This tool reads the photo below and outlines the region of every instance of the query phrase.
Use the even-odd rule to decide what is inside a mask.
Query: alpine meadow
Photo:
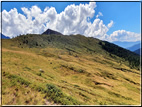
[[[44,12],[40,12],[36,14],[37,10],[37,6],[26,10],[27,6],[20,9],[25,13],[19,13],[18,7],[10,11],[3,9],[1,14],[3,15],[2,20],[1,57],[1,63],[2,90],[1,95],[2,105],[140,105],[141,101],[141,70],[140,59],[141,55],[135,53],[129,50],[119,46],[112,42],[119,39],[120,35],[125,38],[135,40],[139,40],[140,34],[124,31],[116,31],[110,35],[105,33],[109,30],[113,21],[111,21],[108,25],[102,24],[104,22],[98,17],[103,16],[102,13],[98,13],[93,22],[88,22],[88,17],[92,18],[95,13],[90,9],[99,8],[100,5],[94,6],[93,1],[88,4],[81,4],[83,2],[75,2],[80,4],[69,5],[60,13],[56,10],[56,16],[52,18],[45,23],[42,24],[46,26],[44,29],[40,26],[43,18],[47,18],[55,12],[50,11],[51,7],[47,8]],[[80,22],[71,22],[79,19],[72,17],[65,17],[67,14],[67,10],[70,16],[76,14],[76,17],[80,15]],[[48,17],[38,17],[40,15],[44,14],[47,10]],[[16,11],[14,17],[11,13]],[[32,28],[30,20],[34,23]],[[88,9],[82,8],[89,5]],[[71,9],[78,8],[75,12]],[[23,16],[26,20],[19,22],[19,20],[24,20]],[[34,25],[40,22],[39,26]],[[81,15],[76,13],[81,11]],[[27,14],[26,18],[23,14]],[[62,23],[59,23],[62,18]],[[22,25],[22,30],[19,30]],[[38,5],[40,8],[40,1]],[[99,20],[101,22],[94,22]],[[97,25],[99,30],[97,32]],[[3,7],[5,6],[3,1]],[[61,2],[55,2],[56,4]],[[68,7],[72,5],[72,8]],[[137,39],[133,38],[137,36]],[[85,20],[82,18],[85,17]]]

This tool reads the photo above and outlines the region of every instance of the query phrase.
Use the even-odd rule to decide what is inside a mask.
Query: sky
[[[42,33],[49,28],[60,32],[63,34],[67,35],[74,34],[81,34],[87,37],[92,37],[111,42],[116,43],[117,41],[117,45],[122,45],[122,47],[126,47],[124,42],[129,43],[136,43],[141,40],[140,23],[140,2],[2,2],[2,33],[7,36],[11,38],[15,37],[21,34],[25,34],[29,33],[40,34]]]

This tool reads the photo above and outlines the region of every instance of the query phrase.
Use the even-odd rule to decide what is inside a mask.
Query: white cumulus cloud
[[[112,19],[108,25],[107,24],[108,28],[111,28],[114,22],[113,23]]]
[[[99,16],[103,16],[103,15],[100,11],[96,16],[97,19]]]
[[[42,11],[39,7],[35,5],[30,8],[22,7],[21,10],[22,10],[24,14],[18,13],[17,9],[15,8],[14,8],[9,11],[3,10],[2,13],[2,33],[5,35],[11,37],[9,38],[15,37],[21,34],[26,34],[30,33],[35,34],[40,34],[42,33],[49,28],[57,31],[62,33],[63,34],[67,35],[74,34],[80,34],[84,35],[88,37],[93,37],[98,38],[102,40],[115,41],[130,41],[129,37],[134,38],[130,40],[139,40],[138,35],[140,35],[132,32],[123,31],[116,31],[111,34],[112,35],[107,35],[107,33],[111,27],[112,27],[114,23],[112,19],[106,26],[103,22],[103,20],[99,19],[99,16],[103,16],[104,15],[100,12],[96,15],[96,19],[92,21],[89,20],[95,16],[95,8],[97,7],[96,2],[89,2],[89,4],[81,4],[77,5],[73,4],[67,6],[61,13],[57,13],[55,7],[47,7]]]
[[[129,42],[133,42],[141,40],[141,35],[137,33],[132,32],[123,30],[116,30],[118,31],[114,31],[111,35],[107,37],[107,40],[112,41],[120,41],[124,42],[125,41]]]

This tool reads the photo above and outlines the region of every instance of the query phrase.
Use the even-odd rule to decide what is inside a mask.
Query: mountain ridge
[[[19,41],[19,46],[27,46],[31,48],[34,47],[44,48],[49,46],[53,47],[53,46],[58,48],[65,49],[69,51],[71,51],[72,49],[73,52],[82,53],[82,52],[87,53],[95,54],[97,53],[105,55],[109,54],[111,55],[112,54],[122,58],[123,60],[123,58],[127,61],[129,61],[130,66],[134,67],[137,66],[138,68],[139,64],[139,56],[135,53],[123,48],[116,45],[112,43],[110,43],[106,41],[102,41],[98,39],[94,38],[89,38],[82,35],[71,35],[69,36],[65,35],[61,35],[59,32],[56,34],[55,35],[56,31],[50,32],[49,28],[47,31],[48,31],[46,35],[46,33],[44,33],[41,35],[36,34],[22,35],[15,38],[13,40]],[[107,54],[106,53],[107,51]]]

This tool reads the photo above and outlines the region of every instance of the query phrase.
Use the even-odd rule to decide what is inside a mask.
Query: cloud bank
[[[108,41],[118,41],[125,42],[126,41],[131,42],[135,42],[141,40],[140,35],[141,34],[136,33],[123,30],[117,30],[119,31],[115,31],[109,36],[107,38]]]
[[[60,32],[63,34],[67,35],[74,34],[80,34],[84,35],[88,37],[94,37],[102,40],[113,41],[134,41],[140,40],[140,34],[137,34],[133,32],[130,32],[123,30],[114,31],[111,35],[107,35],[107,33],[112,26],[113,26],[113,21],[111,20],[106,26],[103,22],[103,20],[99,19],[100,16],[104,16],[103,15],[100,11],[96,16],[96,20],[95,18],[92,23],[91,21],[89,20],[95,16],[95,12],[96,4],[95,2],[91,2],[88,4],[81,4],[77,5],[73,4],[67,6],[61,13],[57,13],[55,7],[47,7],[42,11],[39,7],[35,5],[30,8],[22,7],[21,10],[22,10],[24,14],[18,13],[17,9],[15,8],[11,9],[9,12],[5,10],[2,11],[2,33],[5,35],[11,37],[9,38],[15,37],[21,34],[29,34],[27,33],[36,34],[40,34],[42,33],[49,28]]]

